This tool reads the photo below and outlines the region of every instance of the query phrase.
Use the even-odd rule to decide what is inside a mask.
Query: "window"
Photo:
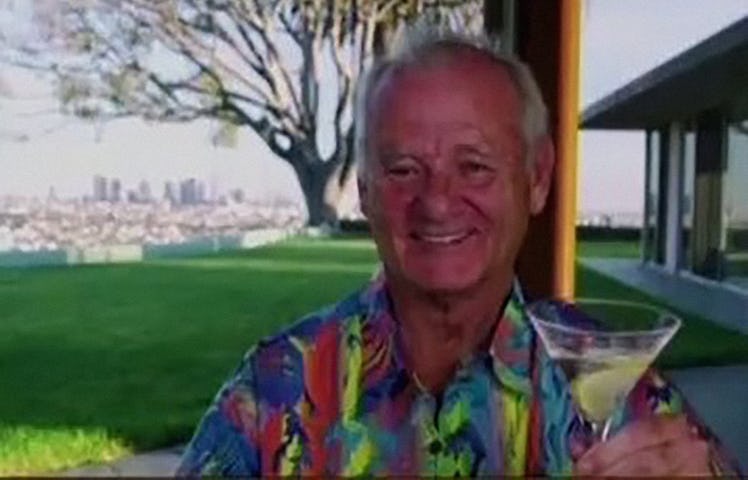
[[[725,271],[725,277],[748,285],[748,119],[730,124],[728,128],[726,168],[723,176],[724,185],[722,207],[723,233],[720,244],[724,253]]]
[[[667,190],[667,176],[666,172],[667,164],[667,139],[664,130],[653,130],[647,132],[647,148],[646,177],[645,218],[643,234],[644,260],[663,265],[665,256],[665,238],[666,204],[665,197]]]
[[[695,179],[696,135],[693,126],[687,125],[684,131],[683,138],[682,161],[681,216],[681,257],[679,260],[679,267],[689,269],[692,267],[692,232],[694,224],[694,195]]]
[[[724,119],[719,111],[710,111],[702,113],[697,122],[696,145],[696,162],[694,188],[693,228],[689,239],[693,272],[711,279],[721,280],[724,275],[722,210],[723,188],[723,167],[725,139]]]

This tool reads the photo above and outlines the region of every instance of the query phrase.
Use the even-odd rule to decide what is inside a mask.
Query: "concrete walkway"
[[[656,269],[642,267],[640,260],[624,259],[582,258],[580,262],[591,269],[659,298],[680,309],[697,315],[740,333],[748,334],[748,294],[733,286],[722,288],[714,282],[698,279],[688,275],[670,275]],[[748,364],[734,366],[694,368],[666,372],[667,376],[679,387],[702,420],[708,425],[740,463],[744,473],[748,468]]]
[[[106,465],[84,467],[64,472],[61,476],[71,477],[173,477],[181,456],[184,446],[140,454]]]
[[[748,469],[748,364],[723,367],[704,367],[665,372],[666,376],[680,389],[703,422],[712,430],[723,443],[728,451],[737,458],[744,474]]]
[[[744,291],[733,285],[724,285],[685,274],[671,275],[657,269],[643,266],[639,260],[629,259],[583,258],[579,260],[583,265],[617,280],[627,285],[641,290],[653,296],[661,298],[667,302],[684,310],[701,316],[732,330],[748,334],[748,291]]]

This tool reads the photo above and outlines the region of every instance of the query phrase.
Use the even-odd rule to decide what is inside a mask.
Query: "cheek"
[[[481,223],[486,230],[493,238],[495,242],[504,243],[515,234],[522,235],[525,228],[524,224],[529,216],[529,191],[526,184],[520,178],[512,182],[504,182],[493,185],[490,189],[480,192],[474,192],[466,196],[466,200],[471,206],[471,210],[474,214],[477,222]]]
[[[471,211],[488,223],[493,224],[502,224],[507,222],[518,213],[527,208],[526,203],[516,190],[516,186],[507,183],[502,185],[494,185],[487,189],[480,191],[474,191],[469,193],[464,196],[466,202],[472,207]]]
[[[405,189],[389,186],[379,186],[375,196],[378,198],[376,213],[380,223],[384,224],[389,230],[395,232],[406,229],[407,217],[410,204],[412,203],[413,195]]]

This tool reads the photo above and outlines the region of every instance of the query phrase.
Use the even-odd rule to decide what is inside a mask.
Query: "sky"
[[[748,0],[588,0],[583,18],[580,97],[582,109],[602,97],[748,14]],[[643,212],[645,139],[641,132],[582,131],[579,143],[579,212]]]
[[[66,118],[55,112],[55,103],[45,82],[31,73],[3,67],[0,71],[0,193],[46,195],[52,184],[59,196],[91,193],[93,174],[121,178],[126,187],[134,187],[142,178],[149,181],[155,194],[161,195],[164,181],[197,176],[221,190],[238,187],[245,188],[251,197],[279,197],[301,201],[301,193],[290,167],[272,154],[256,136],[247,130],[241,132],[236,148],[214,147],[209,140],[216,126],[205,120],[185,125],[152,125],[136,119],[118,120],[98,129],[93,125]],[[580,109],[584,107],[748,13],[748,0],[586,0],[583,16]],[[579,211],[584,212],[641,212],[643,203],[644,133],[616,133],[591,131],[580,133]],[[10,28],[11,24],[0,19],[0,28]],[[29,141],[17,141],[26,134]]]

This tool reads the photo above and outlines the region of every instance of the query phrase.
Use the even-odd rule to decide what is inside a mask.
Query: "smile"
[[[418,241],[435,245],[443,246],[450,245],[456,245],[462,242],[474,234],[476,230],[470,229],[462,232],[446,233],[415,233],[411,234],[412,238]]]

